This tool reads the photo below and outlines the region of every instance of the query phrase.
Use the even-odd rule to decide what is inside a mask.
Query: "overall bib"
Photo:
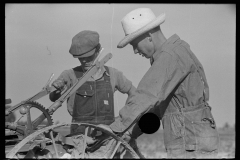
[[[94,124],[104,124],[108,125],[112,123],[114,120],[114,101],[113,90],[110,81],[110,77],[105,73],[104,73],[102,78],[99,79],[95,81],[88,81],[83,84],[76,92],[74,102],[72,118],[72,122],[78,122]],[[83,126],[79,127],[76,125],[72,125],[71,128],[71,133],[77,132],[81,132],[84,133],[85,127]],[[75,68],[73,68],[75,74],[77,78],[79,78],[83,76],[83,72],[81,67],[79,66]],[[106,72],[109,73],[109,69],[105,65]]]

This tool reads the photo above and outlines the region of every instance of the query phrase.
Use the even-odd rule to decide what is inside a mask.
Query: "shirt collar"
[[[180,40],[180,37],[176,34],[173,35],[169,38],[160,46],[159,45],[157,49],[150,60],[151,66],[153,62],[157,59],[158,59],[158,58],[160,54],[163,50],[164,48],[168,46],[168,44],[176,42],[179,38]]]
[[[103,76],[105,72],[107,76],[110,76],[107,72],[105,68],[106,67],[102,67],[99,69],[98,70],[95,74],[91,76],[94,80],[97,80],[103,77]]]

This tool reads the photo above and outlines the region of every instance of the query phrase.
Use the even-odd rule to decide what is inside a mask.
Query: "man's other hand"
[[[57,89],[62,91],[64,88],[66,84],[66,81],[65,80],[61,78],[62,79],[56,79],[52,84],[52,86],[56,88]]]
[[[131,141],[131,136],[129,132],[127,131],[122,137],[122,139],[128,143],[129,143],[130,139]]]

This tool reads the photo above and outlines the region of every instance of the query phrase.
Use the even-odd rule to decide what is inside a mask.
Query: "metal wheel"
[[[37,130],[37,129],[52,125],[53,124],[53,120],[52,119],[50,114],[49,116],[48,109],[46,109],[42,106],[44,105],[39,104],[38,102],[30,101],[26,103],[22,106],[22,107],[26,108],[28,112],[27,115],[27,119],[30,123],[31,121],[31,124],[26,124],[33,129],[31,130]],[[39,110],[43,113],[47,120],[47,123],[43,125],[39,126],[41,127],[35,126],[33,126],[34,121],[31,120],[31,115],[30,111],[33,110],[35,110],[35,108]],[[30,134],[30,130],[26,130],[26,133],[29,134]]]
[[[22,107],[26,113],[25,114],[27,113],[27,119],[32,123],[28,124],[27,125],[29,125],[34,130],[36,130],[44,127],[49,126],[53,124],[53,120],[52,119],[50,114],[49,116],[48,109],[46,109],[40,104],[36,102],[31,101],[33,102],[28,102],[23,105],[22,106]],[[33,126],[34,121],[31,120],[30,110],[35,108],[41,111],[47,120],[47,123],[44,125],[40,125],[40,127],[36,126]],[[11,126],[7,127],[7,130],[5,127],[5,130],[9,131],[9,132],[11,136],[13,132],[19,132],[16,134],[21,134],[21,135],[26,137],[28,135],[23,135],[27,133],[25,133],[15,129],[15,127],[11,127],[12,122],[5,122]],[[14,122],[15,124],[13,125],[16,125],[23,130],[27,132],[26,125],[25,125],[17,124],[19,122]],[[7,134],[6,133],[5,131],[5,134],[6,135],[9,135]],[[22,112],[21,110],[20,112]],[[24,116],[23,114],[22,116]]]
[[[47,120],[47,122],[45,125],[41,125],[41,128],[52,125],[53,123],[51,116],[48,114],[48,110],[46,109],[40,104],[36,102],[31,101],[26,103],[22,106],[24,110],[27,114],[27,118],[29,122],[32,122],[29,124],[25,124],[31,127],[32,131],[31,130],[27,130],[27,127],[23,125],[18,125],[25,131],[20,133],[16,132],[19,130],[13,131],[10,129],[5,130],[5,153],[8,153],[14,146],[15,145],[25,137],[33,132],[38,129],[40,128],[36,127],[35,127],[32,125],[34,121],[31,120],[31,116],[30,111],[35,109],[39,111],[39,110],[43,113]],[[28,144],[20,150],[21,152],[28,151],[29,146],[31,146],[31,144]],[[14,139],[10,137],[14,136],[14,135],[18,137],[18,139]]]
[[[130,145],[121,138],[116,135],[113,133],[97,125],[90,124],[86,123],[68,123],[64,124],[58,124],[46,127],[39,130],[29,135],[16,145],[6,156],[8,158],[17,158],[16,155],[21,148],[27,143],[30,141],[34,141],[35,137],[36,137],[39,135],[45,133],[43,132],[48,132],[52,133],[52,130],[57,128],[60,127],[66,126],[70,126],[73,124],[81,125],[86,127],[85,132],[85,136],[83,146],[83,153],[81,157],[77,157],[80,158],[90,158],[86,156],[86,136],[89,128],[93,128],[98,130],[106,134],[110,137],[112,141],[115,141],[114,146],[112,146],[111,150],[111,154],[105,155],[102,156],[104,157],[96,157],[99,158],[113,158],[120,146],[121,146],[127,151],[131,154],[132,158],[136,159],[140,157],[136,154],[136,153],[130,146]],[[56,155],[55,159],[56,158],[59,158],[58,151],[58,147],[56,147],[55,139],[51,135],[51,141],[55,151]]]

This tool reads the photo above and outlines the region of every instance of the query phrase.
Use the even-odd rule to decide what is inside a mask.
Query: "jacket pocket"
[[[75,111],[77,111],[77,113],[75,113],[75,116],[90,116],[94,115],[95,111],[95,106],[93,98],[94,98],[94,90],[88,89],[87,86],[83,85],[83,86],[79,88],[76,92],[75,101],[74,103]]]
[[[216,127],[215,121],[213,117],[211,112],[210,107],[205,107],[204,109],[200,110],[185,114],[186,118],[191,121],[190,122],[186,127],[189,131],[187,136],[192,137],[189,139],[195,139],[195,142],[191,142],[197,145],[197,149],[200,151],[206,152],[210,152],[215,150],[218,149],[219,140],[218,133]]]
[[[171,116],[170,114],[170,119],[171,129],[173,132],[175,136],[180,137],[184,136],[184,117],[180,114],[172,114]]]
[[[94,95],[94,91],[92,90],[78,90],[77,89],[76,94],[82,97],[92,97]]]

